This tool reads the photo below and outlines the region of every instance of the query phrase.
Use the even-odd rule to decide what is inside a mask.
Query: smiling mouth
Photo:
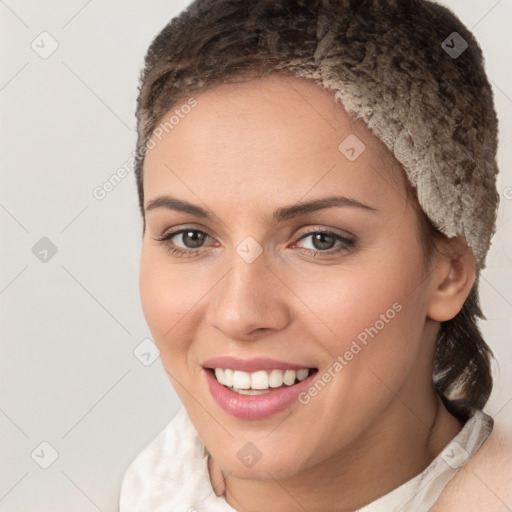
[[[247,372],[225,368],[206,368],[206,370],[213,374],[217,381],[226,388],[236,393],[246,395],[257,395],[266,394],[278,389],[283,388],[291,387],[317,372],[318,368],[306,368],[295,370],[285,370],[277,369],[261,370],[254,372]]]

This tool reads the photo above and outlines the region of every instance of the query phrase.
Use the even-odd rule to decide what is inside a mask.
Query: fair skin
[[[405,176],[384,145],[359,121],[353,121],[329,92],[306,80],[273,76],[240,84],[222,85],[195,96],[199,104],[148,152],[144,166],[145,206],[164,194],[197,205],[213,214],[211,220],[163,207],[147,209],[141,256],[140,287],[143,310],[170,380],[211,456],[210,479],[217,495],[224,495],[230,505],[240,511],[349,511],[364,506],[421,472],[463,427],[443,406],[432,385],[432,366],[439,323],[454,317],[463,304],[475,279],[475,258],[462,237],[442,243],[430,269],[425,268],[415,212],[405,195]],[[266,356],[318,368],[320,376],[365,328],[372,326],[396,302],[403,307],[327,386],[306,405],[296,402],[288,409],[264,419],[249,420],[233,417],[218,407],[201,375],[201,361],[221,354],[244,358]],[[271,216],[277,208],[336,194],[348,197],[370,206],[372,210],[347,206],[326,208],[277,222]],[[180,256],[169,252],[170,243],[154,240],[184,227],[206,233],[200,254]],[[356,240],[352,246],[336,241],[326,249],[313,243],[313,236],[300,237],[317,229]],[[356,160],[350,162],[337,147],[349,134],[355,134],[366,147]],[[248,235],[256,240],[264,251],[253,263],[247,263],[235,250]],[[263,454],[255,465],[247,468],[236,454],[249,441]],[[171,239],[177,248],[193,252],[193,240],[180,234]]]

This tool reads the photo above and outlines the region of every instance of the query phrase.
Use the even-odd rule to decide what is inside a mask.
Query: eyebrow
[[[275,222],[280,222],[328,208],[337,207],[352,207],[372,212],[378,212],[378,209],[365,204],[352,198],[337,195],[320,198],[310,201],[297,203],[292,205],[278,208],[273,213],[273,218]],[[187,213],[203,219],[213,220],[213,215],[205,209],[199,206],[167,195],[163,195],[149,201],[145,208],[146,212],[160,208],[164,208],[176,211]]]

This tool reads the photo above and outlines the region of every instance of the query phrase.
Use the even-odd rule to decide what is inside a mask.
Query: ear
[[[476,262],[473,252],[467,245],[465,237],[461,236],[454,238],[440,241],[438,260],[434,271],[433,288],[428,304],[427,317],[440,323],[454,318],[461,309],[472,288],[476,273]]]

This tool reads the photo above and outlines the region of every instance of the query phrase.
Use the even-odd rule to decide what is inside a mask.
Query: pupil
[[[183,233],[183,240],[186,246],[190,248],[195,248],[200,247],[204,238],[204,233],[203,233],[196,231],[189,231]],[[191,240],[191,242],[187,241],[187,238]]]
[[[323,249],[329,249],[333,247],[335,240],[333,236],[325,233],[316,233],[313,238],[313,244],[315,248],[320,250]]]

